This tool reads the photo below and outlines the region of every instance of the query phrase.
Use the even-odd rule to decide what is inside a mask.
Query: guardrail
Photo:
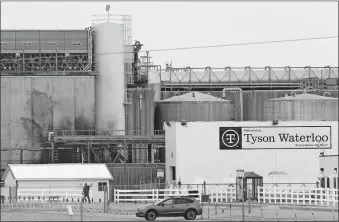
[[[200,190],[196,189],[160,189],[138,190],[123,190],[115,189],[114,192],[114,200],[116,203],[125,202],[140,202],[138,201],[145,202],[153,202],[165,199],[171,196],[190,196],[195,198],[200,201],[201,201],[201,194]]]
[[[159,136],[163,137],[166,131],[162,130],[154,130],[153,133],[147,130],[56,130],[54,135],[57,136],[151,136]]]

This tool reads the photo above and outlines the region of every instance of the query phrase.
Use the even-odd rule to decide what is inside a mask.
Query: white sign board
[[[331,149],[331,126],[261,126],[259,127],[219,127],[220,148],[221,150],[236,149]]]
[[[242,169],[237,169],[236,173],[236,177],[240,177],[243,178],[244,176],[244,170]]]
[[[72,206],[71,205],[67,205],[67,206],[68,213],[71,217],[73,214]]]
[[[160,169],[158,169],[157,172],[157,178],[160,179],[164,178],[164,170]]]

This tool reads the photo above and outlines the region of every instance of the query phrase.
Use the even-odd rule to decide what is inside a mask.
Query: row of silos
[[[247,118],[243,120],[261,121],[280,120],[290,121],[295,120],[304,121],[323,120],[329,121],[338,120],[338,98],[334,97],[328,92],[323,96],[315,95],[316,91],[312,92],[313,94],[300,91],[286,91],[278,92],[274,90],[263,93],[259,91],[247,91],[243,92],[244,99],[242,104],[244,108],[243,112]],[[164,122],[175,121],[226,121],[235,120],[235,112],[239,111],[235,108],[237,102],[221,99],[221,93],[216,92],[216,97],[198,92],[190,92],[178,96],[174,96],[160,101],[156,101],[155,120],[155,129],[162,129]]]

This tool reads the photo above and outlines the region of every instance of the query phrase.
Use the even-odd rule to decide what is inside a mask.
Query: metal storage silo
[[[155,69],[152,69],[148,71],[148,84],[149,88],[153,89],[154,95],[154,101],[157,101],[161,100],[161,82],[160,75],[159,71]]]
[[[290,95],[285,94],[285,97],[278,98],[269,100],[269,109],[266,110],[266,115],[269,119],[274,120],[294,120],[307,121],[324,120],[331,121],[338,120],[338,98],[329,97],[321,96],[310,94],[305,93],[297,95],[293,93]]]
[[[178,96],[172,97],[166,100],[156,101],[156,114],[157,118],[156,125],[156,129],[163,129],[163,123],[169,121],[190,121],[188,122],[197,121],[230,121],[234,115],[233,110],[234,112],[233,106],[229,100],[225,100],[220,98],[205,94],[197,92],[191,92]]]
[[[94,49],[95,58],[99,71],[96,81],[96,127],[100,129],[125,130],[125,111],[124,104],[125,92],[124,69],[124,55],[123,28],[121,24],[107,23],[103,23],[94,26]]]

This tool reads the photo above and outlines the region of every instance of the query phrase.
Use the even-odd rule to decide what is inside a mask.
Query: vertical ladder
[[[59,163],[59,150],[58,149],[54,149],[54,163]]]
[[[77,149],[73,149],[72,152],[72,163],[78,163],[79,162],[78,153],[78,147]]]

